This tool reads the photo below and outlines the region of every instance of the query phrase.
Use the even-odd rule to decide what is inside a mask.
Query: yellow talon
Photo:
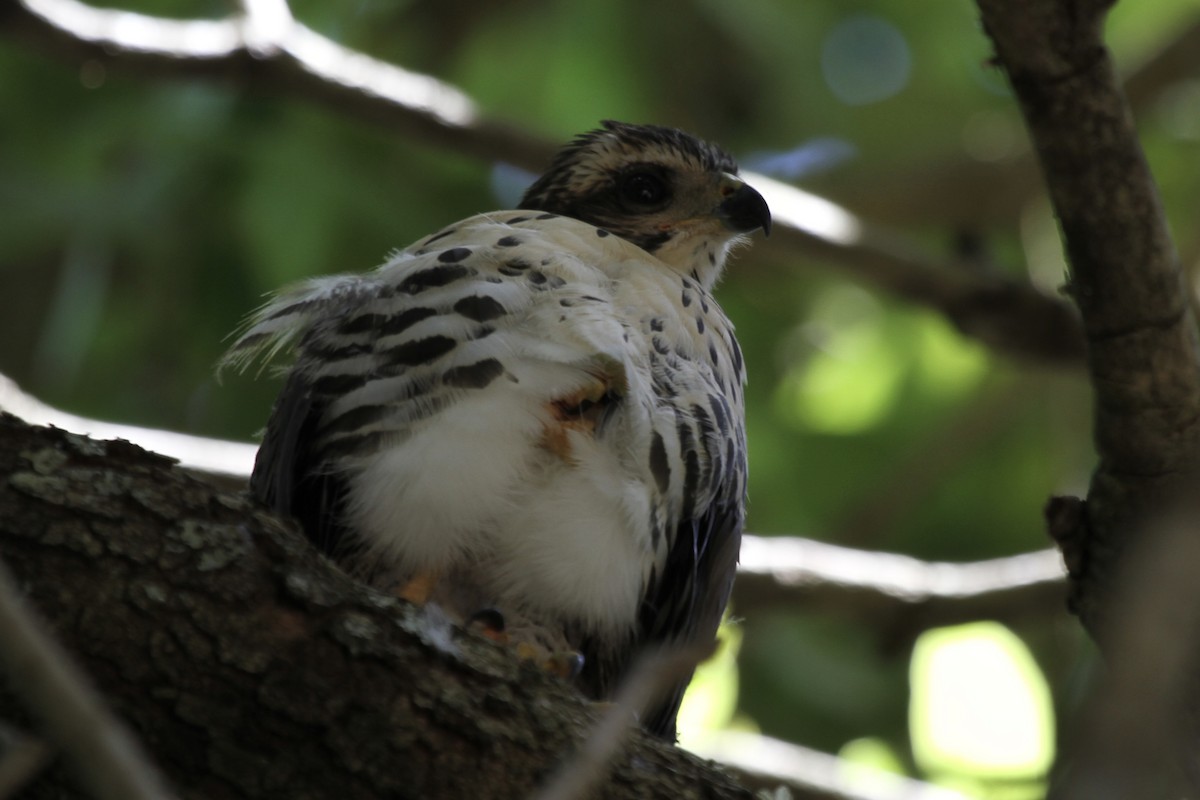
[[[435,570],[417,574],[404,585],[394,592],[399,598],[419,606],[425,605],[431,597],[441,574]]]
[[[584,659],[580,653],[572,651],[562,652],[548,652],[544,649],[530,643],[522,641],[515,644],[514,651],[520,660],[531,662],[543,671],[566,680],[572,680],[578,676],[583,667]]]
[[[527,642],[522,641],[517,643],[514,649],[517,656],[520,660],[540,663],[543,653],[540,649]]]

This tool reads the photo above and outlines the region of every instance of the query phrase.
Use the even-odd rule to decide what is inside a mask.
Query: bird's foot
[[[582,671],[585,660],[584,656],[577,651],[566,651],[554,652],[548,651],[538,645],[527,642],[519,642],[514,649],[517,655],[521,660],[531,662],[540,669],[551,674],[568,681],[574,680]]]
[[[494,608],[487,608],[472,614],[466,621],[467,629],[480,634],[497,644],[510,648],[520,660],[531,663],[539,669],[568,681],[578,677],[584,665],[584,656],[577,651],[552,649],[537,641],[525,631],[512,634],[507,628],[503,614]]]
[[[467,619],[464,626],[469,630],[478,633],[494,642],[503,646],[508,644],[508,635],[506,629],[506,624],[502,613],[492,607],[475,612]]]
[[[404,584],[393,589],[393,594],[399,598],[418,606],[423,606],[428,602],[434,591],[440,578],[440,572],[432,570],[425,572],[420,572],[415,575]]]

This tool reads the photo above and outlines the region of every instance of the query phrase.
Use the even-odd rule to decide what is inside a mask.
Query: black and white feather
[[[731,325],[710,293],[732,245],[754,228],[769,230],[770,215],[761,197],[736,177],[736,164],[719,149],[670,128],[608,123],[568,144],[515,210],[480,214],[422,239],[368,274],[314,279],[280,294],[256,314],[225,359],[234,368],[285,350],[295,354],[259,452],[250,488],[272,509],[295,516],[318,547],[364,579],[396,585],[422,573],[439,577],[437,600],[463,613],[489,607],[547,630],[586,657],[579,682],[593,698],[609,697],[642,647],[713,638],[730,591],[740,540],[746,482],[742,357]],[[654,733],[672,739],[683,681],[642,721]]]

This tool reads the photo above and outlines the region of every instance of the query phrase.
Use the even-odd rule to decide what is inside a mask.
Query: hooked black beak
[[[716,209],[716,214],[728,228],[738,232],[748,232],[760,227],[765,235],[769,235],[772,223],[770,209],[761,194],[746,184],[738,181],[738,185],[725,198]]]

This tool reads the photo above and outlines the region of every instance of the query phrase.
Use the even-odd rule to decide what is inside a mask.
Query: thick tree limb
[[[1101,633],[1103,612],[1117,564],[1147,511],[1159,509],[1185,479],[1193,479],[1200,456],[1200,348],[1186,288],[1156,190],[1101,35],[1108,0],[978,0],[986,29],[1021,104],[1061,226],[1071,269],[1071,294],[1082,312],[1088,348],[1088,367],[1096,399],[1096,443],[1100,459],[1083,513],[1058,517],[1057,535],[1075,544],[1069,558],[1075,606],[1094,635]]]
[[[0,416],[0,553],[60,641],[83,665],[185,798],[291,797],[296,798],[526,798],[576,747],[596,714],[568,687],[489,644],[346,578],[293,531],[250,506],[241,496],[220,492],[172,467],[167,460],[121,442],[102,443],[51,429],[31,428],[8,416]],[[636,733],[617,756],[596,795],[608,798],[750,798],[750,793],[695,757]],[[55,768],[23,796],[31,798],[81,797],[70,776]],[[12,718],[21,710],[12,694],[0,694],[0,716]]]
[[[147,75],[185,75],[228,80],[322,103],[342,113],[383,124],[405,136],[475,157],[505,161],[533,170],[543,169],[554,149],[551,143],[482,114],[467,94],[429,76],[417,74],[343,47],[290,18],[284,3],[247,4],[245,14],[219,21],[181,21],[93,8],[75,0],[21,0],[0,6],[0,29],[23,41],[35,42],[75,59],[92,59],[116,69]],[[1027,284],[978,274],[960,264],[947,264],[894,235],[871,226],[835,204],[791,186],[748,173],[749,180],[765,192],[777,218],[777,232],[763,252],[785,262],[803,256],[836,265],[857,280],[946,314],[962,332],[1012,356],[1054,363],[1077,363],[1082,355],[1082,340],[1073,308]]]
[[[300,535],[235,495],[215,490],[159,457],[124,442],[100,442],[53,429],[31,427],[0,414],[0,551],[55,632],[146,744],[184,798],[296,797],[523,798],[564,765],[583,764],[581,777],[600,784],[588,798],[751,798],[713,766],[629,729],[624,705],[606,715],[603,729],[592,721],[598,714],[567,687],[485,642],[352,581],[316,553]],[[734,770],[764,788],[788,783],[796,800],[889,800],[896,797],[953,797],[914,780],[889,779],[867,787],[845,783],[838,758],[776,743],[774,761],[740,759]],[[71,774],[57,768],[20,795],[33,800],[83,797]],[[669,657],[661,673],[651,662],[647,678],[625,688],[630,709],[655,681],[667,680],[676,667]],[[0,692],[0,718],[19,714],[18,697]]]
[[[1071,735],[1049,795],[1050,800],[1111,800],[1194,797],[1200,776],[1196,754],[1195,677],[1200,641],[1200,594],[1196,593],[1195,565],[1200,562],[1200,507],[1193,500],[1181,510],[1153,520],[1139,531],[1138,541],[1128,549],[1114,584],[1116,596],[1109,614],[1107,667],[1096,682],[1082,711],[1070,724]]]
[[[14,415],[31,424],[50,426],[99,439],[123,439],[145,449],[177,460],[183,468],[229,490],[236,491],[245,487],[253,466],[257,448],[255,444],[197,436],[159,429],[101,421],[67,413],[44,403],[21,389],[14,381],[0,373],[0,410]]]
[[[870,625],[891,640],[900,641],[930,627],[987,618],[1010,623],[1059,611],[1065,590],[1061,557],[1052,549],[1010,557],[970,563],[927,562],[901,555],[835,546],[806,538],[745,536],[732,602],[741,615],[773,609],[827,612]],[[21,391],[15,383],[0,374],[0,408],[35,424],[48,425],[99,438],[120,438],[180,461],[180,467],[232,491],[243,487],[253,464],[255,445],[97,421],[64,413]]]
[[[1101,35],[1110,0],[978,0],[985,26],[1018,97],[1060,222],[1071,271],[1071,291],[1083,318],[1096,409],[1095,438],[1100,459],[1085,502],[1059,497],[1048,506],[1047,518],[1069,566],[1073,606],[1106,653],[1110,667],[1102,692],[1095,697],[1054,798],[1181,796],[1172,762],[1190,767],[1193,790],[1200,785],[1195,754],[1198,640],[1194,571],[1196,544],[1194,489],[1200,457],[1200,346],[1188,291],[1157,192]]]

